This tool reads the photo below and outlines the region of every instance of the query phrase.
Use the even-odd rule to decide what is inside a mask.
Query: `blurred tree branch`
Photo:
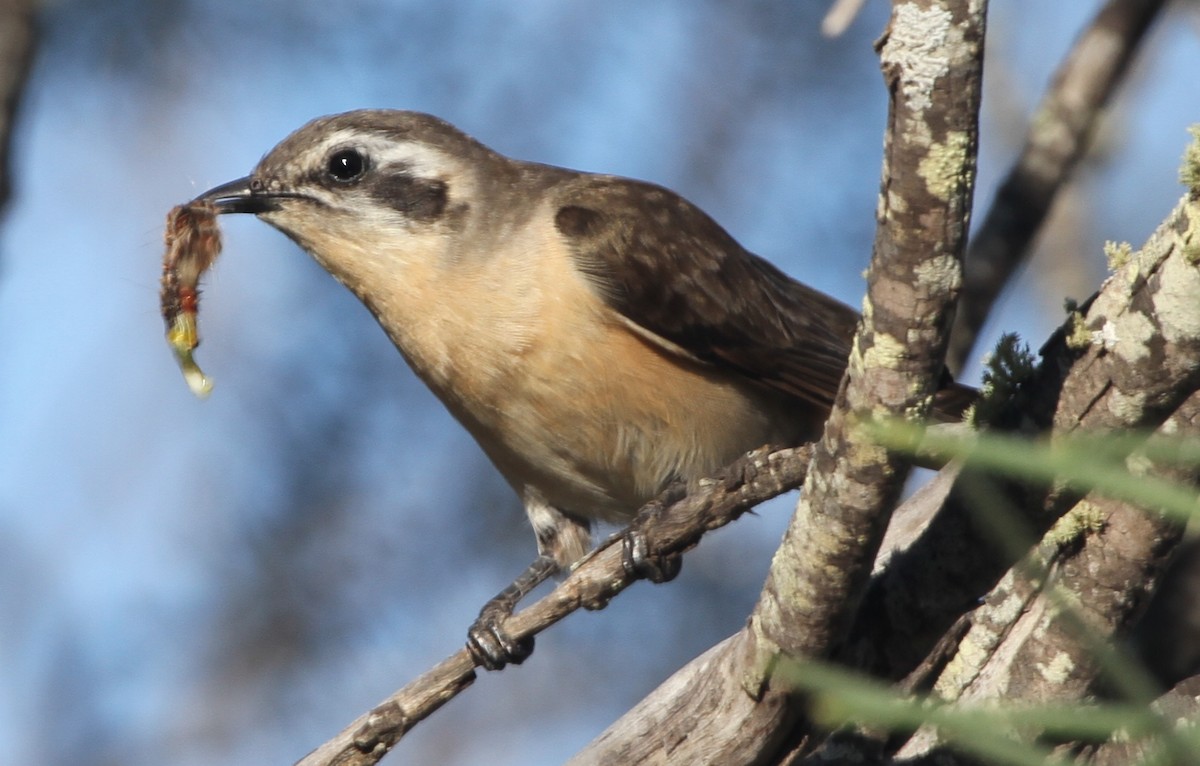
[[[947,357],[947,366],[956,373],[962,369],[999,294],[1031,252],[1031,246],[1059,191],[1069,178],[1088,147],[1088,143],[1105,105],[1125,74],[1149,26],[1165,5],[1165,0],[1108,0],[1077,40],[1060,67],[1029,125],[1022,153],[999,188],[994,201],[973,240],[966,261],[963,294]]]
[[[0,0],[0,212],[6,207],[12,191],[10,160],[13,128],[21,95],[30,69],[36,42],[35,0]]]
[[[834,0],[822,21],[821,30],[823,34],[829,37],[836,37],[842,34],[850,25],[861,10],[866,0]]]

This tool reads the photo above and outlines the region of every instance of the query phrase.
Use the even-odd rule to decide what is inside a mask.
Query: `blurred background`
[[[887,3],[872,0],[842,38],[818,33],[827,4],[810,0],[406,1],[48,0],[40,6],[38,48],[13,135],[12,198],[0,225],[0,750],[6,763],[104,764],[290,764],[395,688],[459,647],[478,608],[532,558],[535,544],[516,499],[467,436],[413,376],[363,307],[282,236],[250,217],[224,218],[225,254],[206,281],[199,360],[217,385],[207,402],[188,393],[164,340],[157,304],[162,218],[171,206],[248,171],[271,146],[313,116],[361,107],[394,107],[435,112],[503,153],[526,159],[648,179],[674,188],[703,207],[749,248],[824,291],[858,306],[873,233],[886,97],[871,44],[887,21]],[[395,763],[550,764],[562,762],[684,662],[740,627],[753,603],[795,498],[783,498],[705,540],[670,586],[638,584],[601,613],[577,614],[538,639],[538,650],[525,666],[485,677],[400,743]],[[1152,31],[1083,168],[1056,208],[1035,260],[1004,300],[980,348],[987,349],[1001,330],[1018,330],[1035,349],[1062,317],[1063,297],[1086,298],[1104,277],[1103,240],[1142,241],[1181,196],[1177,170],[1189,123],[1200,121],[1200,27],[1194,2],[1177,4]],[[1019,147],[1025,123],[1059,59],[1099,3],[993,0],[976,221]],[[965,380],[977,382],[979,350]]]

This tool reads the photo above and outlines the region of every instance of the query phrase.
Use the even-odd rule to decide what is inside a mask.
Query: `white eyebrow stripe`
[[[330,133],[311,149],[314,164],[323,168],[326,159],[332,152],[345,149],[358,149],[368,157],[368,161],[383,172],[403,172],[417,178],[442,181],[448,184],[447,194],[449,203],[456,204],[476,198],[476,181],[472,168],[460,158],[418,140],[395,138],[383,134],[349,128],[343,128]],[[327,205],[337,207],[346,190],[333,190],[313,189],[311,193]]]
[[[427,145],[413,142],[393,142],[383,141],[373,146],[369,145],[365,146],[373,158],[382,165],[404,165],[416,174],[425,177],[439,177],[453,172],[459,164],[442,152]]]
[[[400,141],[369,133],[347,129],[342,129],[329,134],[322,143],[321,152],[325,154],[338,148],[361,148],[378,166],[404,166],[416,175],[432,178],[443,177],[454,173],[460,164],[442,151],[416,141]]]

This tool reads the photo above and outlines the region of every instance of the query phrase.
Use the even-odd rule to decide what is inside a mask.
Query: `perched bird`
[[[524,658],[532,644],[511,641],[497,625],[535,585],[588,552],[592,519],[625,522],[672,482],[708,476],[747,451],[765,445],[795,445],[815,438],[830,409],[847,363],[858,315],[852,308],[793,279],[742,247],[704,212],[668,189],[644,182],[514,160],[500,155],[437,117],[408,111],[362,110],[316,119],[290,135],[264,157],[250,175],[200,195],[222,213],[252,213],[289,236],[365,304],[413,369],[472,435],[523,501],[540,555],[523,575],[483,610],[469,637],[479,663],[492,668]],[[969,390],[948,383],[941,395],[941,413],[953,415],[970,399]]]

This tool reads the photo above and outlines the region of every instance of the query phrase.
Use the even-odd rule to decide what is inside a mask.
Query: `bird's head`
[[[248,213],[256,215],[293,239],[336,277],[361,294],[362,283],[374,269],[434,261],[447,253],[448,244],[470,224],[481,172],[502,172],[506,160],[437,117],[419,113],[389,110],[360,110],[316,119],[291,134],[264,156],[249,176],[213,188],[196,199],[214,203],[218,213]]]

